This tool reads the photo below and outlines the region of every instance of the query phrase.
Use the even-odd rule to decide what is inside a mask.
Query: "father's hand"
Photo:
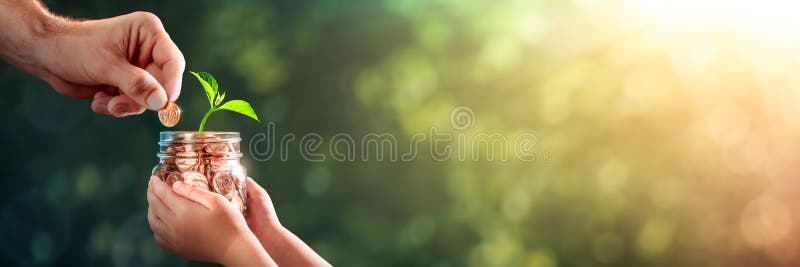
[[[58,17],[48,13],[43,7],[34,1],[26,2],[0,0],[0,55],[10,63],[46,81],[60,94],[78,98],[93,98],[91,109],[97,113],[121,116],[142,113],[145,109],[158,110],[164,107],[168,101],[177,99],[180,92],[182,75],[185,65],[183,55],[172,41],[158,18],[151,13],[137,12],[107,19],[76,21]]]

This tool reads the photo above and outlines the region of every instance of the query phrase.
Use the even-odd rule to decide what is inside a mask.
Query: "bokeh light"
[[[277,135],[318,133],[328,141],[337,134],[391,133],[401,141],[432,127],[471,136],[486,132],[514,136],[531,131],[537,137],[536,152],[548,152],[533,162],[488,160],[484,151],[464,151],[465,161],[437,162],[426,152],[411,162],[308,162],[292,152],[286,161],[243,159],[247,172],[269,191],[282,223],[333,264],[347,266],[800,266],[797,198],[800,169],[800,142],[800,16],[795,15],[800,5],[792,1],[587,0],[485,1],[334,1],[288,2],[268,1],[122,2],[45,0],[53,11],[76,17],[109,17],[143,9],[157,14],[187,58],[187,69],[213,72],[231,98],[249,99],[264,122],[275,122]],[[41,83],[8,66],[1,66],[0,86],[8,89],[0,108],[6,131],[0,132],[6,151],[14,152],[0,161],[7,173],[1,185],[0,266],[197,266],[157,248],[147,227],[145,191],[148,174],[156,161],[158,122],[154,114],[118,119],[90,113],[87,101],[62,98]],[[186,79],[178,102],[186,113],[178,127],[187,131],[196,127],[207,103],[198,86]],[[208,129],[241,131],[244,139],[267,131],[265,125],[254,124],[234,114],[215,114]],[[449,114],[457,105],[471,108],[475,121],[464,129],[453,129]]]

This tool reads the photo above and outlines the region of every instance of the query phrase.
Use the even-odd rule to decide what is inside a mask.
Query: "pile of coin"
[[[194,136],[189,140],[183,140],[180,136],[174,140],[162,144],[159,156],[162,161],[154,168],[153,173],[171,186],[175,181],[182,181],[195,187],[221,194],[238,207],[243,214],[247,208],[244,202],[246,198],[245,184],[246,176],[244,167],[239,163],[240,154],[238,142],[231,142],[218,137],[210,136]]]

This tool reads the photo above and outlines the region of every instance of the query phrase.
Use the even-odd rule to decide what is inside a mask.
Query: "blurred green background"
[[[78,18],[106,18],[144,9],[157,15],[185,56],[188,70],[213,72],[230,99],[249,99],[264,122],[275,122],[278,134],[316,132],[328,139],[337,133],[392,133],[403,141],[434,126],[448,129],[450,109],[458,105],[470,106],[477,118],[468,133],[493,132],[510,135],[528,130],[538,135],[537,151],[551,154],[549,161],[434,161],[424,154],[413,161],[305,162],[294,149],[286,162],[274,158],[264,163],[244,158],[248,173],[269,190],[283,224],[336,266],[800,266],[797,204],[800,138],[800,22],[791,12],[799,7],[789,1],[594,1],[590,0],[470,1],[65,1],[44,1],[56,13]],[[164,129],[153,112],[121,119],[90,113],[88,101],[62,98],[43,83],[3,64],[0,69],[2,133],[4,176],[0,185],[0,266],[199,266],[164,252],[154,243],[146,221],[146,182],[156,159],[158,132]],[[178,129],[195,130],[207,104],[199,85],[187,75],[178,104],[185,110]],[[216,113],[209,122],[207,129],[242,131],[245,154],[247,140],[267,127],[232,113]]]

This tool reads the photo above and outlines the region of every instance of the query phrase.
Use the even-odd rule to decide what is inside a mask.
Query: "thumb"
[[[248,198],[257,201],[264,201],[270,206],[272,205],[271,200],[266,190],[258,184],[255,180],[250,177],[248,177],[246,181],[246,189]]]
[[[135,101],[139,104],[152,110],[159,110],[165,107],[167,103],[167,97],[166,92],[157,80],[149,73],[143,69],[130,64],[125,61],[110,67],[108,77],[108,83],[118,88],[126,95]]]
[[[246,186],[247,194],[247,201],[248,209],[254,211],[247,215],[255,217],[248,217],[254,219],[263,219],[267,222],[274,225],[280,225],[280,223],[270,198],[266,190],[256,183],[254,179],[248,177]]]
[[[210,209],[210,208],[214,207],[214,203],[219,200],[216,198],[224,198],[224,197],[216,193],[207,190],[201,189],[191,185],[185,183],[181,181],[177,181],[173,183],[173,190],[179,195],[185,197],[206,207]]]

